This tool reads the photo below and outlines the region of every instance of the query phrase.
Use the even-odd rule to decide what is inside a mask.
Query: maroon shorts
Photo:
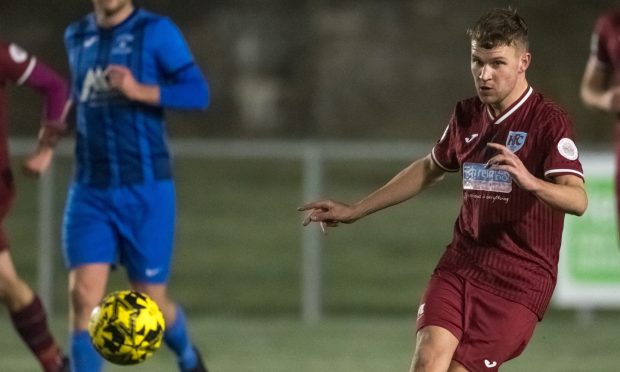
[[[538,319],[535,313],[521,304],[508,300],[473,285],[455,274],[438,270],[432,276],[421,302],[416,323],[418,330],[429,325],[442,327],[453,333],[460,342],[452,358],[471,371],[497,371],[502,363],[516,357],[524,350],[532,335]]]
[[[6,169],[0,172],[0,252],[9,249],[9,242],[4,227],[4,220],[10,209],[15,195],[15,191],[13,177],[10,169]]]

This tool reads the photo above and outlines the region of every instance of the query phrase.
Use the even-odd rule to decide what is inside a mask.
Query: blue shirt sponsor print
[[[508,172],[506,171],[487,168],[485,164],[468,162],[463,164],[463,190],[475,190],[495,192],[508,193],[512,192],[512,178]]]

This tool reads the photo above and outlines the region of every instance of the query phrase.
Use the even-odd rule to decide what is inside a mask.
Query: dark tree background
[[[528,74],[533,87],[562,104],[572,116],[579,139],[589,144],[607,146],[612,136],[612,120],[608,115],[585,109],[579,99],[579,84],[588,54],[591,29],[597,15],[615,5],[615,1],[547,0],[498,1],[420,0],[176,0],[145,0],[136,2],[145,8],[170,16],[181,28],[212,88],[212,105],[206,113],[173,113],[170,117],[170,131],[175,137],[298,138],[435,140],[441,133],[456,100],[474,94],[469,68],[469,46],[465,31],[482,13],[493,7],[511,5],[517,8],[529,24],[533,62]],[[89,0],[46,1],[42,0],[0,0],[0,37],[16,42],[66,74],[67,70],[62,35],[67,24],[93,9]],[[26,89],[11,89],[11,134],[33,135],[38,124],[37,97]]]

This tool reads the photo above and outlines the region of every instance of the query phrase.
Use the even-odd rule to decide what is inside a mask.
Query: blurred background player
[[[504,362],[518,356],[529,342],[535,327],[546,311],[557,279],[557,265],[565,213],[583,215],[587,205],[582,172],[569,118],[556,104],[546,100],[529,85],[525,75],[531,60],[526,22],[512,9],[495,9],[481,17],[468,32],[471,43],[471,70],[478,96],[458,103],[443,135],[429,155],[412,163],[385,185],[357,203],[349,205],[331,200],[312,202],[299,209],[311,211],[303,224],[314,222],[329,226],[353,222],[367,215],[410,199],[443,178],[445,172],[463,172],[463,204],[454,228],[453,240],[446,249],[431,278],[418,310],[416,347],[410,371],[497,371]]]
[[[581,99],[587,106],[605,111],[614,114],[616,118],[615,140],[616,146],[616,161],[615,182],[617,213],[620,217],[620,172],[618,168],[620,161],[620,10],[612,9],[599,16],[595,24],[591,39],[590,56],[586,65],[581,85]]]
[[[131,0],[93,0],[94,12],[67,27],[65,41],[72,77],[72,95],[76,108],[76,170],[66,203],[63,230],[63,247],[70,272],[69,277],[72,322],[71,349],[73,372],[96,372],[102,369],[102,360],[92,347],[87,331],[89,315],[105,293],[110,267],[118,261],[126,268],[132,289],[146,293],[158,303],[166,322],[165,343],[176,353],[180,371],[207,371],[198,352],[190,341],[184,311],[169,298],[166,290],[172,256],[175,221],[175,191],[164,123],[164,109],[206,109],[208,102],[208,87],[179,29],[167,18],[136,7]]]
[[[24,170],[31,175],[39,175],[49,163],[53,146],[64,128],[64,120],[63,113],[67,98],[67,84],[56,72],[15,44],[0,42],[0,218],[1,222],[9,212],[15,191],[10,163],[7,136],[8,131],[7,118],[6,88],[7,84],[26,85],[34,89],[44,97],[44,108],[42,126],[36,151],[24,164]],[[0,298],[9,310],[12,322],[20,336],[36,356],[44,370],[49,372],[68,371],[68,362],[64,355],[52,336],[48,327],[45,310],[39,298],[33,291],[17,274],[10,254],[8,238],[3,226],[0,226]]]

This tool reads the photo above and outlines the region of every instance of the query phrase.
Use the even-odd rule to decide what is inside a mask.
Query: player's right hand
[[[298,208],[298,211],[310,211],[305,217],[302,223],[304,227],[313,222],[321,223],[329,227],[335,227],[340,223],[353,223],[360,217],[355,217],[354,208],[347,204],[331,200],[320,200],[306,204]]]

